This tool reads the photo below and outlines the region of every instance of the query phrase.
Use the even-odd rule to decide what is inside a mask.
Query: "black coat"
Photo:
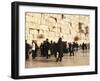
[[[64,42],[60,41],[57,43],[57,47],[59,54],[63,55],[63,43]]]

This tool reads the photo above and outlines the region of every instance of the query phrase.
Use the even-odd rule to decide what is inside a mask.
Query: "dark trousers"
[[[35,50],[32,50],[32,58],[35,59],[36,55],[36,54]]]
[[[70,56],[74,56],[74,51],[70,51]]]
[[[47,60],[49,56],[48,54],[48,50],[45,50],[46,56]]]
[[[26,60],[29,59],[28,51],[26,51]]]
[[[56,62],[61,61],[62,61],[63,53],[59,53],[57,58],[56,61]]]

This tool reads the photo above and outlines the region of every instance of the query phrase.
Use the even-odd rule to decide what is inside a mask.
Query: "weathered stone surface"
[[[84,42],[89,43],[89,26],[90,28],[89,21],[89,16],[87,15],[79,15],[75,14],[77,15],[67,14],[57,14],[41,13],[36,13],[28,12],[25,14],[26,20],[26,40],[29,41],[27,42],[31,44],[32,40],[36,40],[38,45],[40,45],[41,41],[42,42],[47,38],[48,38],[50,42],[52,40],[56,42],[57,42],[59,37],[62,37],[63,39],[63,41],[73,42],[75,38],[76,37],[80,38],[76,41],[79,43],[80,43]]]

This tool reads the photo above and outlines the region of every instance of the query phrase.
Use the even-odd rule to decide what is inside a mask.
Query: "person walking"
[[[29,51],[31,47],[27,42],[27,40],[25,40],[25,57],[27,61],[29,58]]]
[[[57,56],[56,62],[60,61],[61,62],[62,61],[63,53],[63,45],[62,38],[59,38],[57,45],[58,46],[57,49],[58,47],[57,51],[58,49]]]
[[[48,54],[50,47],[50,42],[49,44],[48,39],[46,39],[45,46],[45,51],[47,60],[49,56],[49,54]]]
[[[36,55],[36,46],[37,46],[34,40],[32,42],[32,58],[35,59]]]

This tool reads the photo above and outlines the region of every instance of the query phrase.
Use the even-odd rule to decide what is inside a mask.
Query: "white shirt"
[[[35,43],[33,43],[32,46],[32,50],[35,50]]]

